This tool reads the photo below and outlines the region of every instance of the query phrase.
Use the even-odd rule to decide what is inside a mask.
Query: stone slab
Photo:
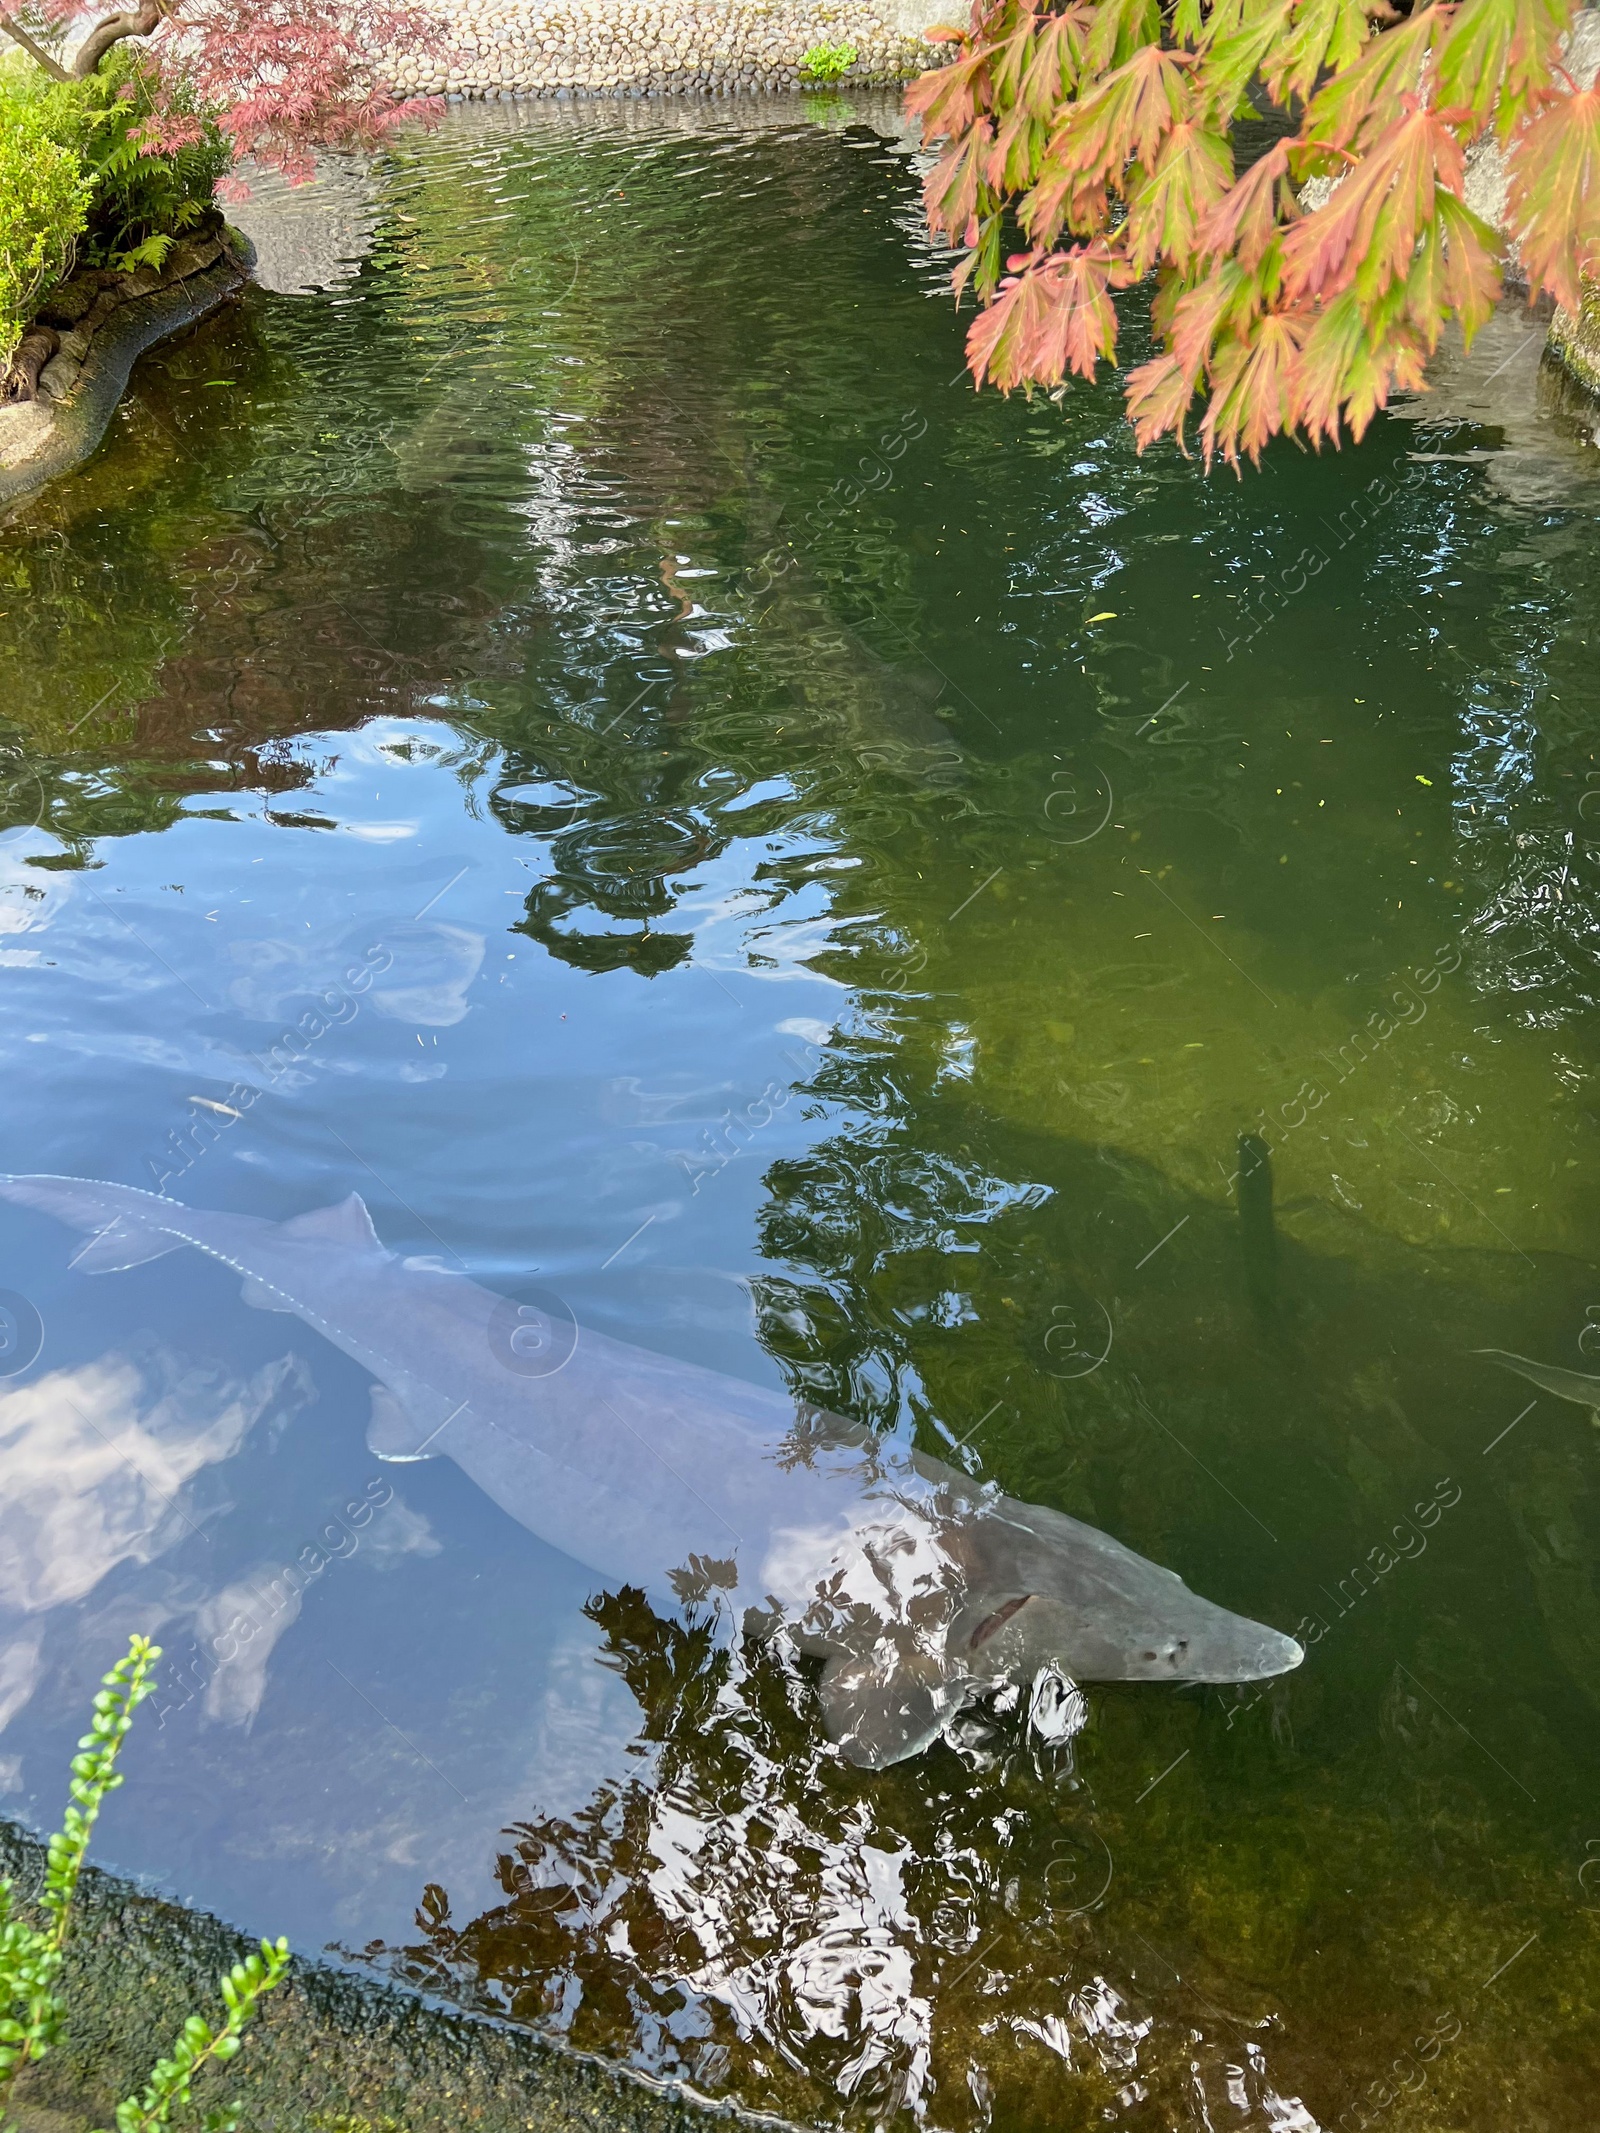
[[[438,2007],[409,1992],[329,1963],[296,1959],[286,1984],[265,2003],[237,2060],[196,2087],[196,2111],[236,2097],[253,2133],[361,2133],[716,2133],[717,2127],[799,2133],[778,2118],[720,2107],[500,2022]],[[211,2017],[219,2005],[215,1980],[254,1944],[218,1920],[163,1900],[92,1868],[83,1877],[64,1979],[70,2014],[65,2043],[18,2085],[23,2133],[83,2133],[112,2124],[116,2101],[134,2091],[192,2011]],[[26,1891],[39,1883],[43,1847],[15,1825],[0,1820],[0,1870]]]
[[[246,284],[249,267],[223,255],[210,266],[144,294],[128,297],[96,330],[80,367],[71,355],[58,353],[45,370],[40,400],[0,408],[0,509],[11,505],[83,461],[98,447],[127,385],[135,361],[147,349],[198,322]]]

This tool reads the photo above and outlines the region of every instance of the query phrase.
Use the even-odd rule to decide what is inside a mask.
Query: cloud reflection
[[[149,1374],[130,1358],[113,1353],[0,1392],[0,1609],[26,1615],[82,1600],[121,1562],[148,1563],[194,1526],[180,1499],[199,1471],[230,1458],[258,1418],[281,1397],[300,1365],[286,1357],[241,1382],[220,1386],[215,1374],[159,1359]]]

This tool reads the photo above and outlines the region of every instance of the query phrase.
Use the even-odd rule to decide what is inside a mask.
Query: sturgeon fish
[[[248,1304],[294,1313],[374,1376],[368,1447],[387,1461],[449,1456],[514,1520],[615,1587],[638,1586],[658,1612],[720,1617],[724,1633],[764,1639],[781,1631],[822,1664],[818,1685],[827,1730],[851,1762],[875,1769],[922,1752],[975,1696],[1055,1670],[1075,1681],[1247,1682],[1279,1675],[1302,1663],[1295,1640],[1196,1596],[1177,1576],[1071,1516],[1013,1499],[945,1464],[768,1389],[563,1323],[558,1313],[494,1295],[465,1276],[385,1250],[360,1196],[282,1222],[201,1210],[125,1185],[40,1175],[0,1177],[4,1198],[53,1215],[90,1236],[73,1264],[94,1274],[132,1268],[188,1244],[238,1272]]]
[[[1483,1348],[1474,1352],[1488,1357],[1549,1393],[1591,1410],[1592,1418],[1600,1427],[1600,1377],[1574,1372],[1558,1366],[1548,1365],[1496,1348]]]

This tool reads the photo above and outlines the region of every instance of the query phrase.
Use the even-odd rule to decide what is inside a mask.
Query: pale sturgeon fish
[[[773,1391],[562,1323],[427,1262],[404,1261],[382,1247],[360,1196],[283,1222],[197,1210],[137,1189],[58,1176],[0,1177],[0,1195],[90,1233],[74,1264],[91,1273],[132,1268],[187,1243],[238,1271],[251,1305],[293,1312],[375,1376],[368,1446],[387,1460],[449,1455],[516,1522],[589,1568],[610,1588],[637,1586],[664,1615],[715,1611],[728,1632],[761,1638],[784,1630],[800,1650],[824,1661],[818,1686],[828,1731],[851,1762],[877,1768],[922,1752],[975,1695],[1056,1672],[1077,1681],[1246,1682],[1283,1674],[1304,1658],[1295,1640],[1198,1597],[1176,1576],[1073,1517],[1015,1500],[941,1463]]]
[[[1596,1425],[1600,1427],[1600,1377],[1575,1372],[1556,1366],[1548,1365],[1494,1348],[1484,1348],[1474,1352],[1490,1358],[1552,1395],[1590,1409]]]

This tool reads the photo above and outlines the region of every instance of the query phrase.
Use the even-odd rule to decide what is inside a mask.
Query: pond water
[[[154,1185],[196,1206],[284,1218],[360,1191],[386,1245],[563,1299],[581,1323],[816,1401],[1109,1531],[1216,1601],[1303,1637],[1305,1666],[1257,1688],[1089,1688],[1084,1730],[1052,1745],[1002,1717],[878,1774],[829,1748],[804,1675],[649,1613],[513,1523],[448,1460],[384,1466],[366,1448],[368,1377],[298,1321],[247,1309],[232,1274],[191,1252],[92,1280],[46,1216],[0,1208],[11,1373],[0,1385],[0,1809],[46,1824],[92,1683],[137,1627],[167,1648],[99,1856],[224,1913],[695,2086],[812,2123],[1125,2129],[1588,2126],[1600,1981],[1600,1446],[1589,1416],[1474,1351],[1598,1368],[1596,488],[1551,431],[1540,479],[1474,401],[1384,419],[1342,455],[1278,452],[1242,483],[1130,443],[1114,381],[1031,403],[972,394],[893,116],[824,99],[809,107],[477,112],[404,149],[366,203],[371,252],[324,293],[267,294],[145,362],[102,454],[0,531],[4,1127],[0,1166]]]

